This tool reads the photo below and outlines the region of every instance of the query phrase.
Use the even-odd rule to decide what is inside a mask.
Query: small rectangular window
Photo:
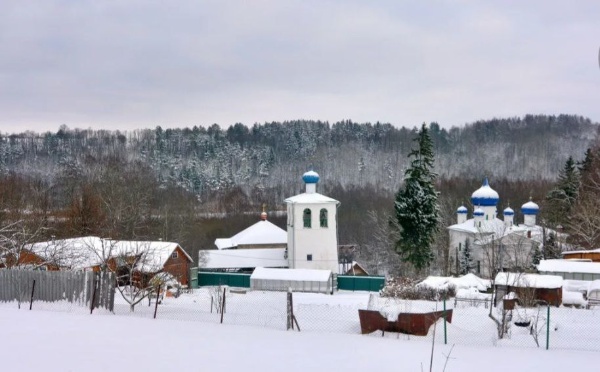
[[[307,257],[307,261],[312,261],[312,254],[308,254]]]
[[[178,252],[176,251],[174,251],[171,256],[171,258],[175,259],[178,258]]]

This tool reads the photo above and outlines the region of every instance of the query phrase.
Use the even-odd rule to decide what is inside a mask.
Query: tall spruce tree
[[[434,182],[436,175],[433,171],[434,161],[434,151],[428,129],[424,123],[414,141],[417,142],[417,147],[409,153],[410,165],[405,174],[404,184],[396,194],[395,209],[397,221],[401,228],[400,237],[396,244],[396,250],[405,262],[412,264],[417,272],[429,266],[434,258],[431,246],[438,228],[439,214],[437,193],[434,187]]]
[[[554,225],[564,224],[569,216],[570,212],[578,197],[580,185],[580,176],[577,164],[570,156],[559,174],[558,180],[554,188],[547,194],[548,206],[548,210],[547,214],[550,222]]]

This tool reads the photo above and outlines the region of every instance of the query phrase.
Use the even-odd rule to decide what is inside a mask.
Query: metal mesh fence
[[[446,302],[395,300],[380,298],[378,294],[338,291],[333,294],[293,293],[293,303],[294,331],[351,334],[361,334],[361,321],[358,314],[360,309],[374,309],[388,322],[396,322],[404,314],[443,311],[444,307],[453,314],[450,322],[446,322],[441,318],[435,318],[425,335],[421,336],[402,333],[376,331],[365,333],[365,337],[380,337],[430,343],[435,336],[435,343],[490,347],[539,348],[600,351],[600,307],[580,308],[541,306],[527,309],[519,308],[505,311],[502,307],[494,307],[483,301],[458,301],[450,300]],[[268,328],[284,331],[289,328],[288,294],[284,292],[254,291],[247,289],[224,287],[204,287],[192,291],[182,292],[177,296],[166,296],[157,298],[145,298],[131,309],[130,305],[118,291],[115,297],[114,312],[97,308],[92,316],[114,315],[132,317],[151,318],[164,319]],[[88,308],[67,303],[38,301],[33,303],[33,310],[45,310],[90,313]],[[17,302],[0,302],[0,307],[17,307]]]

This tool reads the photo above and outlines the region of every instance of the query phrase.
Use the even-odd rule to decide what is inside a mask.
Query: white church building
[[[329,270],[334,273],[338,272],[337,208],[340,203],[336,200],[316,192],[316,187],[320,176],[312,170],[304,174],[302,178],[307,187],[304,193],[285,199],[287,206],[287,238],[289,267],[296,269],[312,269]]]
[[[454,264],[453,271],[459,272],[468,266],[469,271],[481,276],[490,278],[493,273],[499,271],[522,271],[531,267],[532,256],[535,248],[543,246],[544,234],[542,227],[536,225],[536,216],[539,211],[539,206],[531,200],[521,206],[520,210],[524,218],[523,224],[517,224],[514,220],[515,211],[508,206],[503,210],[502,219],[497,217],[497,209],[500,198],[497,192],[491,188],[486,178],[481,187],[471,194],[472,215],[469,219],[469,210],[464,206],[460,206],[456,211],[457,223],[448,227],[449,235],[449,252]],[[470,250],[472,260],[471,265],[465,265],[465,250]]]
[[[257,267],[320,270],[328,270],[334,274],[338,273],[337,209],[341,202],[316,192],[320,177],[315,171],[307,171],[302,177],[306,187],[305,192],[285,199],[287,210],[287,232],[267,220],[267,214],[263,211],[260,221],[230,238],[220,238],[215,240],[216,250],[200,250],[198,261],[202,269],[233,271],[242,270],[252,270]]]

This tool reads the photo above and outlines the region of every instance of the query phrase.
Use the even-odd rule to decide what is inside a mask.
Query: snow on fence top
[[[251,279],[272,280],[297,281],[304,281],[327,282],[333,273],[329,270],[299,269],[276,269],[260,267],[257,267],[251,276]]]
[[[600,274],[600,263],[594,262],[585,262],[568,260],[560,259],[552,259],[548,260],[541,260],[537,267],[538,271],[543,272],[557,272],[580,273],[589,273]]]
[[[561,288],[563,284],[563,278],[555,275],[540,275],[536,274],[514,273],[502,272],[497,274],[495,281],[495,285],[503,285],[523,288],[527,287],[532,288]]]

